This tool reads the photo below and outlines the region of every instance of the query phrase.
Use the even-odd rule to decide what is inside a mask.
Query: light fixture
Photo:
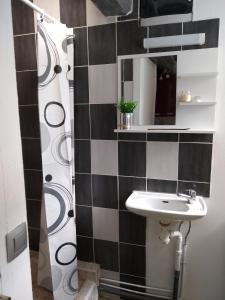
[[[143,44],[145,49],[152,48],[162,48],[180,46],[198,45],[202,45],[205,44],[205,33],[200,33],[196,34],[191,34],[181,35],[169,36],[150,38],[146,38],[144,39]]]

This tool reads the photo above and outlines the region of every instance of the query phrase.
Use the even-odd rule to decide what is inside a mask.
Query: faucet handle
[[[187,191],[188,195],[193,199],[196,198],[197,194],[195,190],[191,189],[188,189],[184,191]]]

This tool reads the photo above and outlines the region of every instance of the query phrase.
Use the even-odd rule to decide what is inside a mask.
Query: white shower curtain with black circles
[[[39,114],[41,134],[41,142],[43,174],[43,195],[41,219],[41,228],[39,250],[38,281],[39,285],[53,292],[54,300],[73,300],[78,290],[77,263],[76,231],[75,222],[75,202],[74,177],[73,121],[73,30],[68,28],[62,24],[50,24],[44,21],[38,21],[38,36],[37,40],[38,64],[38,85],[39,107]]]

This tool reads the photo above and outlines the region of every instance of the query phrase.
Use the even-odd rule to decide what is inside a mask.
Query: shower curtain
[[[37,53],[38,51],[38,81],[39,113],[41,136],[42,164],[43,170],[43,196],[41,216],[41,226],[39,250],[38,283],[43,287],[53,292],[54,300],[69,300],[74,298],[78,290],[76,233],[75,220],[74,158],[73,141],[73,118],[74,120],[73,108],[73,31],[62,24],[50,24],[40,19],[38,22]]]

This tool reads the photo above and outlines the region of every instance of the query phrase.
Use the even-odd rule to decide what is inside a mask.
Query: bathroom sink
[[[129,197],[126,201],[126,206],[128,210],[136,214],[147,217],[153,217],[159,220],[175,221],[190,220],[197,219],[203,217],[207,214],[207,206],[202,196],[196,196],[196,199],[189,204],[185,197],[174,194],[160,193],[148,192],[134,191]]]

